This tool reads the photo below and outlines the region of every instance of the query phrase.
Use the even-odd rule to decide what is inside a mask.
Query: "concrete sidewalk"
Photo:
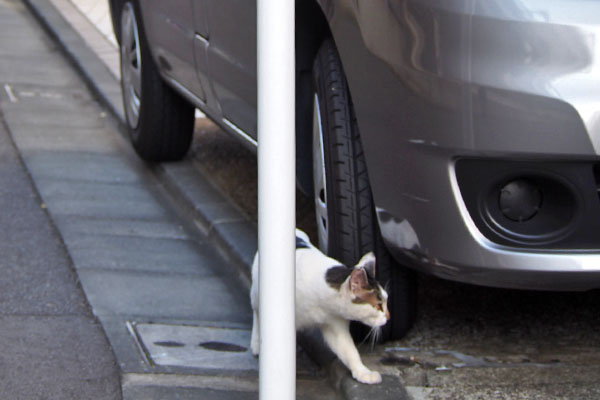
[[[22,48],[31,53],[26,64],[15,64],[18,60],[4,56],[2,64],[12,79],[2,83],[1,100],[4,120],[44,206],[57,228],[94,315],[100,321],[114,353],[121,379],[123,398],[130,400],[170,398],[191,399],[253,399],[257,397],[257,362],[248,349],[251,318],[246,282],[236,265],[244,264],[256,248],[252,224],[233,209],[204,178],[196,173],[190,162],[152,167],[140,161],[120,132],[119,122],[110,117],[46,36],[27,14],[19,0],[1,0],[8,10],[20,10],[30,25],[18,24],[20,28],[36,31],[22,36],[36,38],[36,45]],[[39,18],[54,29],[53,33],[67,54],[79,54],[80,58],[72,63],[82,70],[88,86],[103,85],[98,90],[121,101],[118,81],[50,2],[43,0],[28,2]],[[335,395],[322,371],[300,351],[299,356],[298,397],[305,399],[334,399]],[[86,367],[81,372],[87,374],[111,361],[99,359],[96,367],[86,365],[76,358],[66,368]],[[194,198],[188,207],[179,207],[178,188],[186,191],[180,195]],[[118,115],[119,105],[115,102],[111,111]],[[233,243],[230,248],[216,245],[221,242]],[[82,393],[83,398],[94,398],[93,394]],[[226,237],[245,237],[230,242]],[[72,322],[73,328],[83,331],[79,325]],[[80,345],[74,351],[85,354]]]

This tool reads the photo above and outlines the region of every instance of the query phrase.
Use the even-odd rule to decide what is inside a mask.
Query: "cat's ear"
[[[349,283],[351,291],[352,293],[357,294],[366,287],[368,286],[368,279],[367,274],[364,268],[356,268],[352,270]]]
[[[363,268],[373,277],[377,276],[376,275],[376,260],[375,256],[373,252],[368,252],[362,257],[356,266],[356,268]]]

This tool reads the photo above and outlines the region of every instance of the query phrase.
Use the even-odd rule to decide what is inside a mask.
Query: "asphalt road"
[[[19,2],[0,1],[0,77],[3,92],[0,96],[0,368],[1,374],[0,399],[121,399],[118,369],[113,354],[100,325],[93,316],[86,302],[71,261],[58,232],[47,214],[8,132],[4,113],[6,106],[14,100],[10,95],[11,85],[23,83],[23,75],[43,65],[52,68],[38,52],[41,48],[50,45],[39,32],[32,28],[32,22]],[[27,122],[33,127],[39,127],[43,118],[34,107]]]

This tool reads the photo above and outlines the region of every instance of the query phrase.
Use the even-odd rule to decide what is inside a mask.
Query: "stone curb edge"
[[[245,287],[250,288],[250,269],[253,257],[257,247],[256,226],[231,205],[225,202],[219,204],[224,214],[234,216],[223,220],[216,220],[213,213],[207,212],[207,202],[196,193],[191,192],[185,184],[194,173],[191,166],[183,167],[174,164],[161,164],[155,166],[155,171],[169,193],[195,222],[196,227],[208,235],[210,241],[222,255],[236,266],[239,272],[239,278]],[[81,75],[88,86],[98,99],[118,121],[121,126],[125,124],[120,88],[120,84],[109,71],[97,54],[95,54],[50,1],[44,0],[22,0],[43,27],[59,44],[63,52]],[[382,400],[400,400],[410,398],[398,377],[387,375],[381,385],[362,385],[354,380],[347,369],[335,357],[317,333],[302,333],[297,336],[299,342],[310,357],[328,372],[332,385],[343,398],[350,400],[359,400],[367,398]],[[204,189],[210,192],[208,197],[220,196],[216,189],[207,185]]]

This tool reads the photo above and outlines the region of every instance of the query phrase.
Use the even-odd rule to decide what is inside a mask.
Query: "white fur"
[[[296,250],[296,326],[297,330],[314,327],[319,327],[322,332],[324,339],[331,349],[350,370],[354,378],[363,383],[373,384],[381,382],[381,376],[378,372],[369,370],[362,362],[360,356],[349,332],[349,320],[358,320],[372,327],[382,327],[387,321],[387,310],[386,306],[387,294],[382,290],[384,301],[384,311],[377,311],[373,306],[366,304],[356,304],[352,302],[353,296],[348,282],[349,278],[343,283],[339,291],[329,286],[325,279],[326,272],[329,268],[342,264],[336,260],[328,257],[310,243],[308,236],[300,230],[296,230],[296,235],[304,240],[310,248]],[[250,294],[253,311],[253,324],[251,340],[251,349],[254,355],[259,355],[260,339],[258,312],[259,303],[258,288],[258,252],[252,265],[252,285]],[[376,257],[371,253],[367,253],[359,262],[356,267],[360,267],[369,262],[374,262]]]

